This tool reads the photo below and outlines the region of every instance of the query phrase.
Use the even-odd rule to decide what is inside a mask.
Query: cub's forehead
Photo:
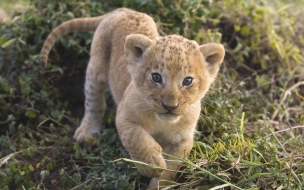
[[[197,65],[197,62],[200,61],[201,54],[199,50],[199,46],[196,41],[189,40],[181,36],[175,35],[171,35],[164,37],[158,37],[154,39],[150,49],[149,47],[150,57],[152,61],[153,59],[154,64],[152,63],[154,66],[156,68],[160,66],[163,68],[171,69],[172,68],[178,68],[178,71],[182,70],[187,70],[191,69],[195,65]]]
[[[155,38],[155,41],[153,45],[158,49],[161,50],[165,55],[166,50],[170,51],[170,53],[174,54],[174,53],[178,54],[179,53],[190,53],[196,51],[198,51],[199,46],[198,45],[195,41],[189,40],[181,36],[175,35],[170,35],[168,36]]]

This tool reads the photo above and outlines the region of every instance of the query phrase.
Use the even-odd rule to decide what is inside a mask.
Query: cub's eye
[[[161,84],[162,80],[161,76],[159,75],[161,74],[156,73],[152,73],[152,80],[153,82]]]
[[[183,81],[183,86],[190,86],[193,82],[193,78],[191,77],[186,77]]]

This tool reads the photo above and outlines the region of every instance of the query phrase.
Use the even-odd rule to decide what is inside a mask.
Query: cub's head
[[[211,43],[199,46],[196,42],[176,35],[171,35],[164,37],[158,37],[152,40],[143,35],[137,34],[132,34],[127,37],[125,43],[125,50],[127,57],[128,68],[136,88],[142,99],[146,109],[155,113],[156,118],[160,120],[165,120],[177,122],[182,115],[189,113],[195,104],[199,103],[209,89],[210,86],[215,79],[225,54],[224,48],[221,44]]]

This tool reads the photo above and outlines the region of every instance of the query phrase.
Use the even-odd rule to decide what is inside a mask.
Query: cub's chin
[[[168,113],[160,114],[162,113],[155,113],[155,115],[158,121],[159,120],[161,122],[162,122],[166,121],[164,122],[176,123],[180,120],[181,116],[180,115],[176,115]]]

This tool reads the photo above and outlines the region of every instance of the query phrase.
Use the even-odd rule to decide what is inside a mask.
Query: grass
[[[130,7],[151,15],[155,20],[162,35],[174,33],[182,35],[202,43],[212,41],[224,43],[226,51],[225,61],[216,81],[202,103],[203,107],[197,130],[195,144],[188,159],[180,159],[183,165],[179,172],[178,180],[163,189],[173,188],[182,189],[303,189],[304,183],[304,112],[303,108],[304,92],[304,59],[302,54],[304,46],[303,6],[301,1],[253,1],[249,0],[235,1],[227,0],[210,2],[193,0],[177,1],[157,1],[157,3],[148,1],[67,1],[57,2],[45,0],[41,1],[31,1],[30,8],[12,13],[12,20],[0,26],[0,189],[144,189],[150,180],[139,174],[122,145],[115,130],[115,107],[109,93],[107,97],[108,110],[104,119],[100,147],[92,146],[88,143],[77,143],[72,140],[73,133],[83,115],[83,89],[85,68],[89,57],[88,53],[92,37],[92,33],[76,33],[60,38],[50,55],[50,62],[46,69],[39,64],[39,55],[42,43],[53,28],[64,21],[76,17],[83,17],[99,15],[122,6]]]
[[[29,2],[26,0],[14,0],[16,1],[8,0],[2,0],[0,3],[0,8],[1,22],[9,22],[7,21],[11,20],[11,16],[14,15],[15,12],[20,12],[25,11],[28,7],[29,9]]]

